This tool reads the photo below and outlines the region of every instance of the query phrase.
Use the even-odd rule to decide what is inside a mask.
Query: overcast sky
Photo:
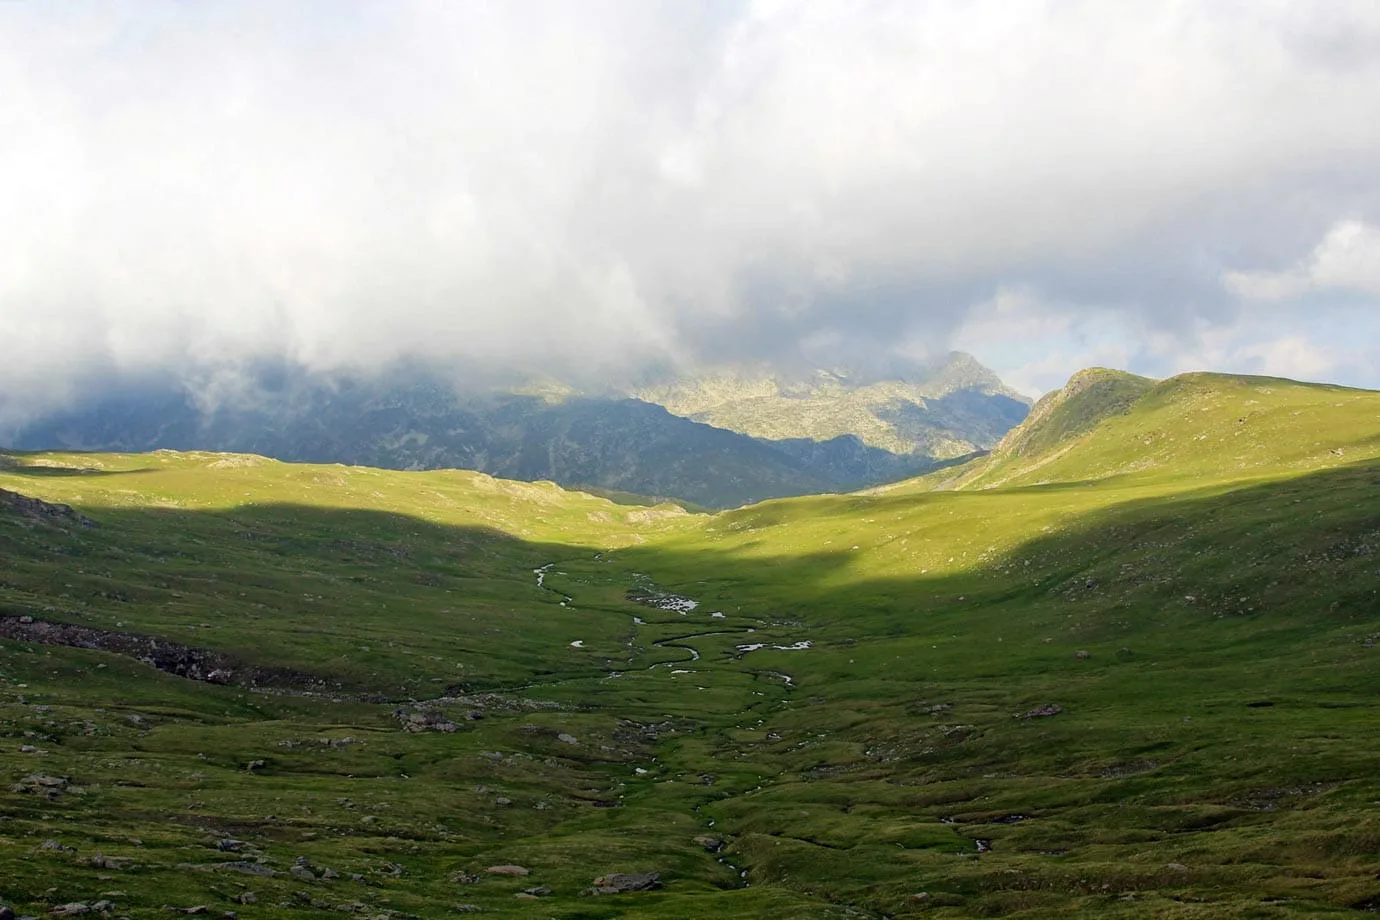
[[[820,2],[346,2],[194,2],[0,2],[0,397],[39,406],[117,376],[163,369],[191,375],[267,356],[331,370],[415,359],[615,372],[654,358],[693,363],[876,349],[918,354],[962,347],[1031,395],[1058,385],[1082,365],[1107,364],[1159,376],[1190,368],[1272,373],[1380,388],[1380,5],[1371,0]]]

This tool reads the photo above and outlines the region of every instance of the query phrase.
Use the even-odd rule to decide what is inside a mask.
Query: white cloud
[[[940,347],[1001,290],[1059,308],[1010,307],[988,326],[1041,316],[1068,337],[1045,353],[1136,356],[1136,339],[1101,345],[1099,329],[1178,331],[1233,319],[1220,285],[1226,265],[1287,264],[1300,232],[1316,237],[1346,214],[1361,236],[1322,245],[1306,268],[1306,284],[1370,288],[1380,197],[1372,165],[1380,159],[1380,70],[1368,50],[1380,35],[1380,9],[1373,4],[1050,4],[1033,0],[880,0],[858,4],[743,4],[336,2],[0,4],[0,395],[33,400],[83,376],[276,356],[318,368],[376,365],[402,357],[601,368],[657,357],[774,356],[830,335]],[[1230,279],[1239,294],[1302,293],[1290,272]]]
[[[1345,220],[1334,225],[1306,258],[1293,267],[1281,272],[1229,272],[1224,275],[1224,283],[1233,293],[1250,300],[1277,301],[1320,290],[1337,289],[1380,296],[1380,230],[1361,221]]]

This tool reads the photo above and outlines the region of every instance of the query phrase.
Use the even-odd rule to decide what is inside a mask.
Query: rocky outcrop
[[[160,638],[76,625],[39,620],[26,616],[0,616],[0,637],[12,640],[103,651],[136,659],[161,671],[192,680],[216,684],[233,684],[249,686],[319,687],[323,682],[303,673],[287,669],[268,669],[243,666],[226,654],[208,649],[179,644]]]
[[[32,522],[60,526],[76,526],[91,528],[98,526],[94,521],[77,512],[69,505],[49,502],[4,489],[0,489],[0,514],[10,514]]]

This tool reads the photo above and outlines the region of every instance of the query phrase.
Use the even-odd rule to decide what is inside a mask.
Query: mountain
[[[1283,468],[1309,469],[1332,462],[1353,449],[1349,438],[1365,421],[1327,410],[1371,404],[1373,392],[1276,378],[1191,372],[1161,381],[1097,367],[1076,373],[1063,388],[1041,398],[1024,424],[1013,429],[989,455],[954,470],[929,476],[924,482],[962,489],[1110,481],[1149,476],[1207,482],[1230,473]],[[1335,427],[1320,426],[1321,418],[1334,418]]]
[[[635,389],[636,397],[667,407],[672,413],[762,439],[823,441],[852,434],[863,444],[900,456],[921,456],[936,460],[949,460],[989,449],[1029,412],[1029,401],[1006,386],[970,355],[955,351],[929,364],[892,360],[881,370],[862,371],[843,368],[789,374],[778,371],[719,367]]]
[[[325,378],[300,372],[265,374],[233,393],[213,401],[173,383],[114,391],[93,402],[31,423],[9,440],[15,448],[143,451],[156,449],[207,450],[260,454],[287,461],[330,462],[400,469],[466,468],[522,481],[550,480],[567,486],[672,498],[716,509],[773,497],[850,490],[924,473],[994,440],[1024,415],[1025,404],[1005,394],[996,378],[968,359],[950,361],[923,383],[879,381],[856,385],[837,375],[816,375],[815,384],[788,386],[790,394],[757,401],[760,419],[770,410],[777,437],[762,437],[685,417],[630,393],[588,394],[551,380],[505,388],[458,389],[438,375],[415,370],[372,378],[344,376]],[[701,390],[718,392],[720,378],[706,378]],[[688,377],[677,384],[688,393]]]
[[[458,470],[406,472],[194,452],[0,454],[0,762],[7,798],[0,844],[0,892],[17,915],[358,914],[657,917],[1350,917],[1379,907],[1380,743],[1373,716],[1380,650],[1380,393],[1267,378],[1196,373],[1156,382],[1099,370],[1078,375],[993,456],[870,494],[789,497],[716,514],[623,505],[596,496]],[[942,491],[934,481],[990,473]]]

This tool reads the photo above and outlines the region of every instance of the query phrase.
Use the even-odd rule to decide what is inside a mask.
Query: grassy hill
[[[0,487],[47,504],[0,497],[0,798],[0,892],[22,914],[105,899],[126,916],[164,916],[163,907],[291,918],[335,909],[370,916],[447,916],[461,906],[513,917],[1342,917],[1380,906],[1380,725],[1372,716],[1380,679],[1380,394],[1259,378],[1192,375],[1160,383],[1090,374],[988,460],[876,494],[779,500],[710,517],[457,472],[397,473],[202,454],[11,456]],[[661,872],[661,889],[621,894],[581,894],[607,872]],[[185,678],[189,665],[220,670],[215,682]],[[504,863],[524,866],[523,878],[484,872]]]

